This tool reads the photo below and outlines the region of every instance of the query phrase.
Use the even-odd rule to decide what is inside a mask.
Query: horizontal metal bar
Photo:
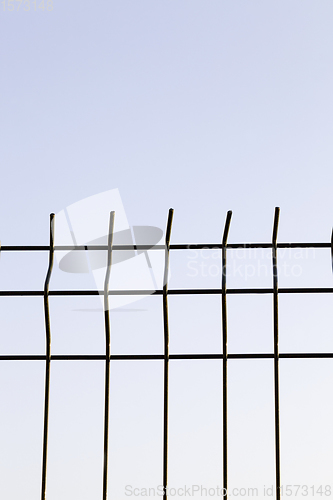
[[[333,287],[316,288],[306,287],[300,288],[293,287],[289,288],[279,288],[279,294],[298,294],[302,294],[333,293]],[[172,289],[168,290],[168,295],[222,295],[222,290],[217,288],[209,289],[201,288],[203,289]],[[54,290],[49,292],[49,296],[90,296],[103,295],[103,290]],[[226,290],[226,294],[274,294],[274,288],[231,288]],[[162,295],[164,290],[110,290],[108,295],[128,295],[132,296],[141,295]],[[0,296],[43,296],[45,292],[37,290],[32,291],[26,290],[0,290]]]
[[[143,360],[164,360],[165,356],[162,354],[126,354],[122,355],[110,355],[110,361]],[[51,361],[100,361],[106,361],[106,355],[77,355],[52,355]],[[279,353],[279,359],[300,359],[333,358],[333,353],[317,352],[319,353]],[[223,359],[223,354],[217,353],[219,354],[169,354],[169,360],[192,360]],[[229,353],[227,356],[228,359],[274,359],[274,353]],[[46,361],[46,355],[0,355],[0,361]]]
[[[169,295],[209,295],[222,294],[222,289],[202,289],[173,289],[169,290]],[[298,288],[294,287],[288,288],[279,288],[279,293],[333,293],[333,287],[318,288],[302,287]],[[273,294],[275,289],[271,288],[231,288],[226,290],[226,294]],[[159,290],[154,293],[159,295]]]
[[[333,353],[280,353],[279,357],[282,358],[331,358],[333,357]]]
[[[228,353],[228,358],[231,359],[273,359],[274,357],[274,353]]]
[[[107,245],[81,245],[77,246],[65,245],[59,245],[54,247],[54,251],[82,251],[86,250],[93,251],[107,251]],[[222,243],[209,243],[201,244],[170,244],[170,250],[206,249],[222,249]],[[278,243],[276,248],[331,248],[331,243],[319,243],[296,242],[292,243]],[[50,250],[49,246],[41,245],[28,246],[26,245],[5,245],[1,247],[1,252],[8,251],[48,251]],[[164,250],[166,245],[113,245],[113,251],[140,250]],[[272,248],[272,243],[230,243],[226,245],[226,249],[241,249],[268,248]]]

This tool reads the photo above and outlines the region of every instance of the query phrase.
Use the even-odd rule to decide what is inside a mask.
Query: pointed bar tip
[[[222,245],[225,246],[226,246],[229,230],[232,216],[232,212],[230,209],[227,213],[224,229],[222,241]]]
[[[273,229],[272,238],[272,242],[273,246],[276,246],[277,239],[278,225],[279,223],[280,207],[275,207],[274,218]]]
[[[167,226],[166,233],[165,242],[166,240],[166,244],[168,247],[170,243],[170,239],[172,224],[174,212],[174,208],[170,208],[168,214]]]

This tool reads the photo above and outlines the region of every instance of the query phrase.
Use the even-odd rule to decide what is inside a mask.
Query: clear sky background
[[[0,5],[0,119],[1,134],[0,235],[2,244],[48,244],[49,213],[109,189],[119,188],[130,225],[152,225],[164,228],[169,207],[175,208],[172,242],[220,242],[227,209],[234,210],[229,241],[271,241],[274,206],[281,206],[279,241],[330,241],[332,223],[333,103],[333,3],[329,0],[233,1],[217,0],[139,0],[105,1],[53,0],[53,10],[23,11],[24,4],[9,13],[7,0]],[[103,363],[52,364],[48,499],[100,499],[102,457]],[[120,363],[113,367],[110,498],[125,498],[124,485],[155,486],[161,483],[162,365],[155,361],[134,364]],[[331,485],[333,442],[328,430],[333,414],[330,396],[333,377],[333,361],[282,361],[281,366],[282,484]],[[221,485],[221,367],[219,362],[174,363],[170,376],[170,484]],[[34,500],[39,495],[41,466],[44,363],[1,363],[1,461],[0,498]],[[230,481],[233,486],[255,486],[261,491],[274,480],[272,365],[271,361],[235,361],[230,368]],[[331,297],[287,297],[280,298],[281,326],[281,351],[333,350]],[[220,351],[220,301],[216,298],[171,298],[170,303],[171,348],[176,352]],[[97,308],[101,306],[90,299],[50,300],[54,352],[103,352],[103,313],[76,311],[83,308]],[[230,351],[269,352],[272,348],[272,309],[270,297],[229,297]],[[46,346],[41,299],[1,299],[1,349],[3,353],[43,353]],[[145,311],[112,314],[113,352],[159,352],[162,348],[162,313],[160,297],[148,297],[134,306]],[[1,255],[1,289],[42,288],[48,256]],[[280,255],[280,259],[302,267],[299,276],[280,276],[281,286],[333,286],[329,252],[318,252],[314,255]],[[220,276],[190,276],[206,260],[203,255],[188,254],[172,263],[172,287],[219,286]],[[271,275],[238,276],[231,272],[229,286],[271,286]],[[50,287],[64,287],[59,269]],[[88,284],[83,280],[65,284],[73,289]],[[132,333],[139,326],[142,339]],[[216,264],[212,254],[208,263]]]

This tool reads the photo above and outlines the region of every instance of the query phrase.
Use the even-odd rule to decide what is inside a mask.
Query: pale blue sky
[[[234,210],[229,241],[270,241],[275,206],[281,206],[279,241],[329,241],[332,226],[333,134],[333,3],[329,0],[235,0],[123,0],[119,1],[53,0],[54,11],[4,12],[0,4],[0,124],[1,130],[0,237],[2,244],[48,244],[48,215],[86,197],[118,187],[130,224],[155,225],[164,229],[169,207],[175,208],[172,242],[220,242],[226,210]],[[54,370],[51,414],[49,499],[94,500],[100,498],[101,473],[102,366],[81,364],[75,370],[60,364]],[[326,394],[333,378],[333,362],[298,361],[295,369],[285,360],[280,385],[284,390],[282,426],[283,481],[328,484],[333,462],[331,440],[325,430],[333,411]],[[171,404],[170,481],[216,483],[220,474],[220,403],[219,363],[178,365],[170,376],[174,396]],[[122,429],[111,439],[113,498],[122,498],[124,483],[160,484],[160,455],[161,365],[142,363],[139,375],[117,364],[114,380],[114,425]],[[12,365],[0,365],[5,381],[2,397],[9,409],[2,418],[3,479],[1,498],[33,500],[39,492],[43,382],[43,367],[25,364],[17,376]],[[234,365],[229,374],[235,391],[230,395],[231,435],[230,477],[234,485],[259,486],[274,481],[273,441],[272,373],[270,361],[251,365],[246,375]],[[281,298],[281,341],[286,350],[315,349],[313,341],[319,313],[321,329],[315,332],[321,350],[331,350],[331,297],[315,302],[297,301],[289,308],[286,297]],[[75,352],[77,339],[83,342],[82,352],[103,350],[103,322],[99,314],[74,312],[81,307],[99,307],[81,299],[57,303],[51,300],[51,316],[56,352]],[[1,330],[11,328],[12,336],[3,338],[3,352],[44,352],[42,301],[30,306],[26,299],[2,300]],[[190,320],[210,332],[208,352],[220,347],[220,304],[201,302],[203,316],[196,302],[177,304],[174,297],[170,301],[171,327],[180,334],[174,342],[175,351],[204,348],[199,331],[187,338],[180,327]],[[251,315],[251,334],[256,336],[256,350],[269,351],[271,343],[271,313],[265,296],[250,305],[230,297],[230,346],[235,350],[252,349],[248,337],[237,338],[237,331],[244,331],[246,314]],[[143,344],[155,351],[161,348],[161,308],[158,298],[146,298],[140,306],[148,311],[134,315],[113,315],[115,345],[120,352],[138,344],[131,332],[138,323],[144,332]],[[2,256],[2,288],[18,288],[25,275],[39,289],[44,279],[47,258],[42,256],[38,272],[23,266],[23,276],[13,271],[15,263],[29,262],[26,256]],[[328,252],[322,257],[302,259],[304,272],[297,286],[332,286]],[[182,263],[174,261],[173,286],[195,286],[185,271],[189,256]],[[209,278],[198,286],[215,286],[219,278]],[[17,312],[18,303],[29,317],[28,324]],[[80,372],[84,377],[79,390],[73,385]],[[141,426],[139,434],[134,436],[135,413]],[[197,393],[186,385],[191,372]],[[26,479],[20,482],[13,480],[16,470]],[[193,439],[199,436],[200,446],[193,450]],[[289,337],[288,320],[292,323],[294,336]],[[15,400],[13,394],[23,398],[25,407]],[[13,422],[18,434],[7,430]],[[88,334],[98,330],[98,341]],[[250,398],[252,380],[257,390]],[[305,442],[300,432],[309,432]],[[284,286],[296,285],[288,279]]]
[[[280,204],[285,238],[329,237],[332,140],[333,34],[331,28],[332,5],[330,1],[282,1],[278,3],[263,1],[154,1],[91,2],[55,0],[53,12],[1,12],[1,126],[3,179],[1,197],[2,208],[1,241],[44,241],[43,227],[48,212],[57,211],[75,201],[110,188],[119,188],[131,221],[164,225],[168,206],[176,209],[174,233],[175,239],[220,239],[221,228],[216,218],[223,220],[226,209],[237,210],[230,236],[240,239],[256,239],[262,227],[270,231],[273,207]]]

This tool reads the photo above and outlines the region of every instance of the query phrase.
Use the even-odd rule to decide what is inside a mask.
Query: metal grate
[[[154,290],[109,290],[109,285],[112,262],[112,251],[117,250],[151,250],[151,245],[113,245],[113,231],[116,213],[111,211],[107,245],[89,245],[89,250],[107,251],[107,263],[104,286],[104,290],[62,290],[50,291],[49,286],[54,260],[54,251],[61,250],[88,251],[88,246],[54,246],[54,228],[55,218],[54,214],[50,214],[50,244],[46,246],[1,246],[1,252],[14,252],[45,251],[49,252],[49,263],[43,291],[17,290],[0,291],[0,296],[42,296],[44,301],[46,344],[46,355],[0,355],[0,360],[36,360],[45,361],[45,389],[41,494],[42,500],[46,498],[50,380],[51,361],[64,360],[105,360],[104,440],[103,489],[103,500],[107,500],[108,488],[109,401],[110,391],[110,362],[120,360],[164,360],[163,455],[163,485],[166,491],[168,484],[168,442],[169,360],[204,359],[220,359],[223,363],[222,377],[223,431],[223,486],[226,499],[228,488],[228,377],[228,359],[274,359],[274,401],[275,423],[275,483],[276,499],[280,500],[281,479],[280,474],[280,428],[279,405],[279,360],[283,358],[333,358],[333,353],[319,352],[295,353],[279,353],[278,299],[280,294],[312,294],[333,293],[333,288],[297,288],[293,287],[278,288],[277,250],[284,248],[330,248],[333,263],[333,231],[330,243],[278,243],[277,238],[280,209],[276,207],[275,211],[271,243],[251,243],[227,244],[232,212],[227,213],[221,244],[170,244],[173,215],[173,209],[169,210],[164,245],[156,245],[153,249],[164,250],[165,254],[163,289]],[[51,355],[51,326],[48,296],[72,296],[75,295],[104,295],[105,341],[105,355]],[[149,354],[111,355],[110,336],[109,295],[146,295],[163,295],[164,354]],[[169,354],[168,295],[221,295],[222,331],[222,352],[218,354]],[[228,294],[271,294],[273,299],[273,315],[274,353],[228,353],[227,344],[227,298]],[[220,288],[180,289],[168,289],[169,259],[170,251],[181,251],[190,249],[222,249],[222,282]],[[227,249],[242,249],[271,249],[272,255],[273,287],[269,288],[227,288]]]

